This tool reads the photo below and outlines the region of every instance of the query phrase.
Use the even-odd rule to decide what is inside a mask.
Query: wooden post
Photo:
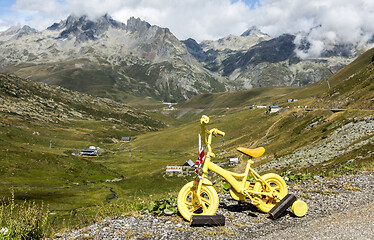
[[[291,206],[296,200],[297,199],[295,195],[293,194],[288,194],[279,202],[269,211],[269,215],[274,219],[278,218],[281,214],[287,210],[287,208]]]
[[[225,224],[225,217],[222,215],[192,215],[190,226],[224,226]]]

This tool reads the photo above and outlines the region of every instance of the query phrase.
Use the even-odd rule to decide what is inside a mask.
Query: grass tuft
[[[10,199],[4,200],[1,202],[0,213],[0,239],[39,239],[45,236],[46,231],[48,228],[48,220],[49,212],[48,208],[45,208],[43,204],[39,205],[34,202],[30,202],[16,203],[14,197],[14,193],[12,190],[12,195]]]

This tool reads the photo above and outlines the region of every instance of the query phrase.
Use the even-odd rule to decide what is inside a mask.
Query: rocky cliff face
[[[202,92],[225,91],[225,85],[201,66],[201,64],[188,53],[184,44],[179,41],[167,28],[152,26],[148,23],[137,18],[130,18],[126,24],[114,20],[107,14],[95,20],[91,20],[84,16],[80,17],[71,16],[64,20],[51,26],[45,30],[39,32],[33,31],[21,36],[15,31],[10,30],[0,35],[0,68],[2,72],[12,73],[38,81],[60,85],[71,89],[113,98],[113,94],[124,96],[128,95],[151,96],[157,99],[174,100],[184,100]]]
[[[286,34],[273,38],[261,32],[255,27],[246,31],[240,36],[230,36],[214,41],[205,41],[198,44],[192,39],[184,41],[189,52],[194,56],[208,69],[226,77],[233,81],[236,89],[238,90],[264,86],[304,86],[327,77],[348,64],[363,51],[358,50],[356,45],[352,44],[340,45],[333,45],[323,51],[320,57],[310,59],[303,59],[296,53],[308,51],[310,44],[306,39],[306,35],[296,40],[296,35]]]

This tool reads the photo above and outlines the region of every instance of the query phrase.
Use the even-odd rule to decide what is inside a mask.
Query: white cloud
[[[78,15],[85,14],[92,18],[108,13],[115,19],[124,22],[131,16],[139,17],[153,25],[167,27],[180,39],[191,37],[197,40],[217,39],[231,34],[238,35],[254,25],[274,37],[284,33],[290,33],[309,32],[308,39],[311,43],[310,56],[318,55],[320,50],[332,43],[364,42],[371,38],[374,31],[374,0],[315,0],[311,1],[299,0],[264,0],[256,1],[252,8],[242,1],[222,0],[186,0],[182,1],[168,0],[40,0],[17,0],[13,8],[13,13],[5,17],[0,15],[0,30],[11,23],[20,25],[27,24],[40,30],[67,17],[71,13]],[[302,53],[307,57],[309,52]]]
[[[308,52],[299,52],[299,56],[308,57],[313,57],[317,56],[329,45],[338,43],[342,44],[355,42],[362,43],[370,39],[374,32],[374,5],[373,1],[367,0],[358,0],[354,1],[348,0],[315,0],[311,1],[293,0],[282,0],[278,1],[268,0],[262,0],[262,7],[255,11],[256,19],[258,19],[254,24],[264,31],[274,36],[284,33],[288,33],[309,32],[307,39],[311,43],[311,47]]]
[[[190,37],[200,40],[211,39],[216,39],[232,33],[236,34],[240,34],[245,31],[247,27],[245,23],[249,10],[248,6],[241,2],[232,3],[227,0],[207,0],[203,1],[197,0],[190,0],[188,1],[153,1],[149,5],[147,1],[143,1],[131,9],[125,7],[115,12],[113,16],[122,21],[126,21],[129,17],[134,16],[142,18],[150,23],[164,27],[168,27],[178,38],[183,39]]]

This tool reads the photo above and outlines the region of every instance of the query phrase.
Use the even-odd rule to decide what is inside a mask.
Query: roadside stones
[[[299,150],[293,153],[276,159],[258,167],[259,171],[262,172],[277,168],[275,169],[286,168],[301,168],[316,165],[328,161],[352,151],[372,142],[374,142],[374,136],[369,137],[374,134],[374,120],[369,115],[361,121],[350,122],[338,128],[327,138],[320,143],[307,149],[305,148]]]
[[[259,211],[252,204],[245,202],[238,202],[232,199],[229,194],[219,194],[220,203],[217,214],[223,214],[227,220],[225,226],[219,227],[192,227],[180,217],[158,217],[147,214],[136,216],[122,216],[115,219],[106,218],[102,222],[83,228],[54,236],[54,239],[181,239],[261,239],[269,239],[270,235],[275,234],[275,239],[289,239],[289,236],[302,236],[306,233],[305,229],[312,225],[318,225],[321,220],[325,222],[324,228],[332,231],[336,239],[355,239],[363,234],[367,237],[372,226],[369,221],[361,223],[361,217],[367,219],[371,217],[363,215],[357,218],[358,222],[352,222],[352,224],[363,226],[357,230],[349,228],[339,228],[340,222],[346,220],[345,216],[360,210],[372,207],[372,198],[374,191],[372,185],[374,178],[374,172],[362,172],[356,175],[348,175],[335,178],[325,178],[321,176],[315,176],[312,180],[297,182],[292,182],[289,186],[289,191],[308,204],[308,213],[302,218],[294,217],[289,209],[278,220],[271,220],[268,215]],[[314,232],[306,232],[311,236],[318,236],[319,230],[315,228]],[[335,219],[332,223],[330,218]]]

